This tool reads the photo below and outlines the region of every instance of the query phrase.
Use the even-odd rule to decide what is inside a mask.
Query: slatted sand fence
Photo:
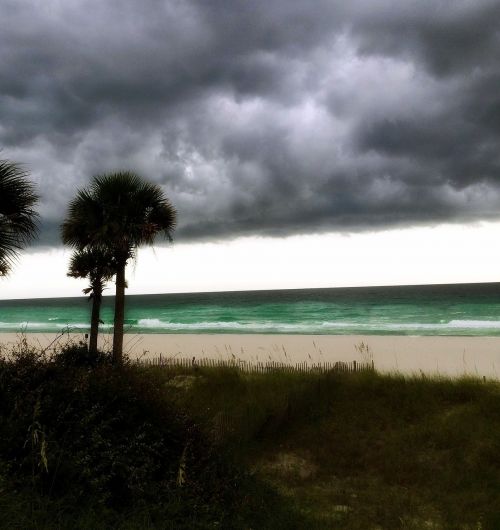
[[[359,362],[355,360],[350,362],[328,362],[314,363],[306,361],[293,364],[274,361],[260,362],[254,362],[235,359],[228,359],[228,360],[208,358],[195,358],[173,357],[158,355],[160,356],[144,359],[138,359],[137,364],[144,366],[155,366],[167,369],[177,369],[182,368],[186,369],[207,368],[225,368],[236,369],[246,373],[290,372],[303,373],[310,373],[343,372],[350,373],[368,371],[374,371],[374,362]]]
[[[270,383],[261,395],[252,391],[244,394],[244,403],[235,408],[231,399],[223,402],[213,409],[214,415],[210,420],[209,431],[215,440],[244,440],[262,437],[267,430],[277,428],[296,414],[303,414],[305,409],[316,410],[318,403],[327,403],[328,385],[324,385],[322,374],[352,373],[374,371],[373,362],[325,362],[315,363],[310,360],[293,364],[274,361],[261,362],[244,360],[234,357],[227,359],[201,358],[191,358],[161,355],[137,360],[139,366],[154,367],[166,371],[170,380],[167,384],[176,391],[189,389],[198,375],[210,377],[210,369],[227,369],[254,376],[271,377]],[[313,379],[305,386],[308,390],[304,393],[304,385],[273,385],[273,375],[296,374],[300,378],[301,374],[319,374],[317,382]],[[221,393],[228,389],[221,388]]]

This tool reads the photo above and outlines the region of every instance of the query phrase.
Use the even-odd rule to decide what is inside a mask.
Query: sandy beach
[[[125,336],[124,349],[132,358],[149,358],[158,356],[171,357],[228,359],[233,357],[252,362],[280,361],[292,364],[305,361],[312,363],[344,361],[364,361],[368,355],[359,352],[356,347],[363,343],[368,346],[376,368],[382,372],[420,373],[458,376],[466,374],[498,379],[500,372],[500,337],[431,336],[320,335],[216,334],[129,334]],[[25,335],[31,344],[47,348],[56,337],[52,334],[34,333]],[[7,346],[19,341],[19,336],[13,333],[0,334],[0,344]],[[100,338],[102,347],[110,349],[112,337],[104,333]],[[82,334],[74,334],[60,338],[59,342],[84,339]]]

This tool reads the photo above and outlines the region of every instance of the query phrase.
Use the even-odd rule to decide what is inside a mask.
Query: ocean
[[[397,335],[445,335],[500,336],[500,283],[443,285],[310,289],[179,294],[127,295],[125,330],[130,333],[264,333],[345,335],[352,334]],[[64,330],[83,332],[88,330],[91,304],[84,296],[77,298],[61,298],[18,300],[0,300],[0,332],[60,332]],[[101,330],[111,332],[113,319],[113,296],[104,297]]]

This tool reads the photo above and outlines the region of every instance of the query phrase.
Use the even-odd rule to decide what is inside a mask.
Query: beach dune
[[[301,362],[315,363],[345,361],[373,361],[376,369],[382,372],[400,372],[406,374],[421,374],[453,376],[470,375],[498,379],[500,372],[500,337],[427,336],[329,335],[241,334],[129,334],[125,336],[124,349],[131,358],[154,358],[161,354],[163,358],[186,358],[239,359],[256,363],[260,362],[275,361],[293,364]],[[33,333],[24,335],[29,343],[44,348],[48,347],[56,337],[52,334]],[[0,334],[0,342],[5,348],[19,341],[20,336],[13,333]],[[110,348],[113,336],[103,333],[100,337],[101,347]],[[69,340],[82,340],[85,335],[71,334],[61,338],[56,344]]]

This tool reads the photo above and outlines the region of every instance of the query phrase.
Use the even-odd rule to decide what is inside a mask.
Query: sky
[[[58,231],[69,201],[95,175],[127,168],[160,185],[179,212],[174,245],[143,251],[129,271],[130,292],[168,292],[470,281],[497,281],[500,273],[497,239],[500,231],[500,3],[496,0],[340,1],[258,0],[140,0],[3,0],[0,27],[0,156],[24,164],[41,195],[39,239],[21,257],[11,276],[0,281],[0,298],[79,295],[83,283],[65,277],[70,250],[61,248]]]

